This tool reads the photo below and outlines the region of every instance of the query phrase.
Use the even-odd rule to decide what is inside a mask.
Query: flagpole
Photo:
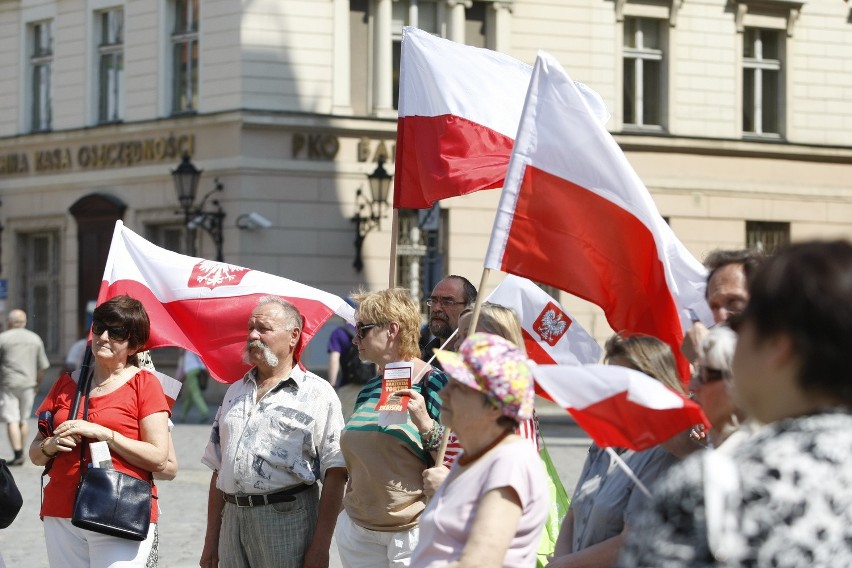
[[[469,327],[468,336],[472,335],[475,332],[479,317],[484,296],[483,291],[487,283],[488,277],[490,270],[489,268],[484,268],[478,290],[477,296]]]
[[[477,296],[468,332],[468,337],[475,332],[484,295],[482,291],[486,285],[490,269],[484,267]],[[436,463],[438,465],[442,464],[449,439],[450,429],[445,427],[437,454]]]
[[[645,496],[649,498],[652,496],[649,490],[635,474],[622,458],[609,446],[604,449],[616,463],[624,472],[636,485]]]
[[[399,210],[393,207],[392,221],[391,240],[388,287],[393,289],[396,285],[396,276],[397,268],[396,264],[397,258],[397,246],[399,226]]]

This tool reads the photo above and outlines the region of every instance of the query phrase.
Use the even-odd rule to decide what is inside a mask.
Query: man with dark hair
[[[458,326],[458,320],[461,313],[465,308],[474,304],[477,296],[477,290],[469,280],[461,276],[455,275],[450,275],[438,282],[427,301],[430,310],[428,326],[432,339],[423,346],[423,356],[426,361],[432,356],[432,349],[438,347],[451,336]],[[445,349],[451,349],[453,345],[448,345]]]
[[[708,270],[707,285],[705,295],[716,324],[726,322],[731,316],[741,313],[749,301],[748,284],[762,261],[762,254],[752,250],[719,250],[711,251],[704,263]],[[689,361],[695,361],[698,356],[698,347],[709,331],[700,321],[695,321],[693,325],[686,333],[682,345],[682,351]]]

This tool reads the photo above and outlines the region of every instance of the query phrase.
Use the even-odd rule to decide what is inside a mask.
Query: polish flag
[[[551,55],[540,53],[537,59],[484,266],[543,282],[585,299],[603,308],[611,328],[654,335],[670,345],[677,358],[681,375],[688,378],[689,366],[679,350],[685,330],[691,325],[690,308],[707,324],[713,323],[704,295],[706,269],[688,252],[661,217],[649,193],[610,134],[597,121],[574,83]]]
[[[531,66],[498,52],[459,44],[411,27],[404,27],[401,49],[397,147],[395,166],[394,208],[429,208],[436,201],[485,189],[500,188],[503,183],[532,70]],[[600,95],[579,83],[578,87],[602,122],[608,121],[609,115]]]
[[[334,313],[350,322],[354,322],[354,311],[342,298],[287,279],[235,265],[186,256],[157,247],[125,227],[121,221],[117,221],[98,298],[98,304],[114,296],[126,294],[138,299],[144,304],[151,322],[151,333],[146,348],[176,346],[198,353],[214,378],[226,384],[240,379],[250,367],[243,361],[243,350],[246,343],[248,318],[259,298],[269,295],[279,296],[295,305],[305,320],[301,339],[296,349],[296,357],[319,329]]]
[[[567,311],[562,305],[530,280],[509,274],[488,297],[487,301],[512,309],[519,317],[528,357],[539,364],[594,364],[600,362],[603,352],[599,345]]]
[[[556,365],[533,365],[532,370],[536,381],[555,402],[567,410],[590,437],[601,447],[619,447],[642,451],[667,440],[679,433],[698,424],[709,428],[709,423],[699,406],[670,389],[658,381],[638,371],[613,365],[590,365],[578,366]]]

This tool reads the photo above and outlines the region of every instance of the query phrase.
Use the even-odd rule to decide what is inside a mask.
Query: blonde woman
[[[433,463],[434,453],[441,438],[441,429],[438,421],[440,404],[438,393],[447,382],[446,376],[419,358],[420,311],[418,306],[405,289],[395,288],[372,293],[353,294],[353,298],[358,304],[356,315],[356,332],[352,342],[357,346],[361,360],[376,363],[380,374],[367,382],[358,395],[353,413],[341,434],[341,446],[349,473],[349,485],[343,500],[344,509],[338,519],[335,535],[343,566],[349,568],[403,567],[409,565],[411,554],[418,541],[418,520],[426,505],[426,496],[423,491],[423,471]],[[382,373],[386,365],[395,362],[409,362],[413,368],[413,377],[421,377],[410,390],[418,396],[410,398],[408,420],[403,424],[381,425],[376,407],[382,391]]]

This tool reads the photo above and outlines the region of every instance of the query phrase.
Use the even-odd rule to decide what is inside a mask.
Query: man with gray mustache
[[[347,477],[339,442],[343,421],[339,399],[327,381],[300,368],[294,354],[301,338],[303,318],[292,304],[276,296],[260,298],[248,321],[248,334],[244,357],[253,367],[244,377],[230,386],[214,421],[210,440],[201,461],[214,470],[209,491],[207,528],[200,567],[328,567],[331,541]],[[321,496],[316,482],[323,483]]]

